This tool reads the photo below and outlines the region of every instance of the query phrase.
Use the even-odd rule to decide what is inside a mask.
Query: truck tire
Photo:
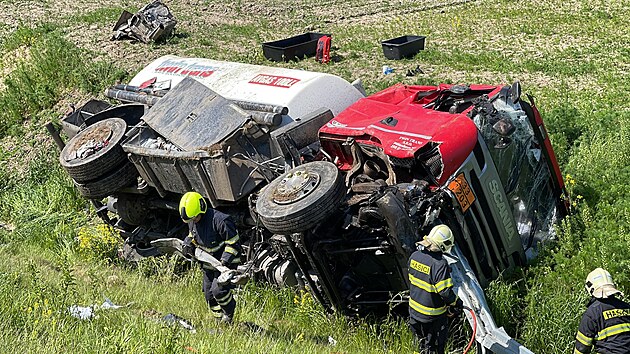
[[[101,178],[97,180],[89,182],[81,183],[75,180],[75,185],[78,189],[81,195],[87,198],[102,198],[112,194],[122,188],[136,183],[139,174],[133,163],[128,161],[123,163],[120,167],[115,169]]]
[[[272,181],[261,193],[256,203],[256,211],[265,227],[273,233],[284,235],[300,232],[310,229],[328,218],[338,207],[345,197],[345,186],[342,178],[336,166],[332,163],[324,161],[316,161],[299,166],[291,170]]]
[[[111,171],[122,163],[127,157],[120,143],[124,136],[127,126],[124,120],[119,118],[109,118],[93,124],[81,131],[71,139],[61,152],[59,159],[61,164],[70,176],[78,183],[83,183],[96,180]],[[86,145],[89,141],[106,142],[105,146],[91,155],[85,158],[77,158],[77,151]]]

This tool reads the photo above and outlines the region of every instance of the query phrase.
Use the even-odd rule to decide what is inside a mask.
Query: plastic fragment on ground
[[[100,305],[95,304],[88,306],[83,306],[73,305],[68,308],[68,310],[71,316],[83,320],[85,320],[97,317],[96,310],[116,310],[130,305],[131,303],[124,306],[114,304],[109,298],[105,297],[105,301]]]
[[[335,346],[337,345],[337,341],[331,336],[328,336],[328,342],[331,346]]]
[[[68,308],[68,310],[71,316],[82,320],[86,320],[95,317],[94,310],[93,306],[85,307],[74,305],[73,305]]]
[[[162,317],[162,321],[170,325],[178,325],[186,329],[192,333],[196,333],[196,329],[186,320],[174,314],[170,313]]]

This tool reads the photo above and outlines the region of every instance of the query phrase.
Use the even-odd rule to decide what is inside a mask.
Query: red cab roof
[[[444,165],[443,173],[437,177],[439,183],[444,183],[457,169],[469,155],[477,142],[477,127],[467,114],[472,108],[472,104],[459,113],[451,113],[434,109],[435,103],[439,98],[449,94],[452,85],[442,84],[438,86],[410,86],[398,84],[368,97],[361,99],[346,109],[319,130],[320,139],[335,139],[346,140],[349,136],[362,143],[380,146],[387,155],[398,158],[413,158],[418,150],[429,142],[437,143]],[[500,90],[501,86],[471,85],[468,92],[482,92],[492,96]]]

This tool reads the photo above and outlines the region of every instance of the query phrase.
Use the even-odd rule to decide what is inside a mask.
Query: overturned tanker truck
[[[208,60],[166,56],[152,62],[127,84],[110,87],[105,94],[126,103],[115,107],[94,100],[62,120],[62,128],[70,140],[55,139],[63,149],[59,159],[81,193],[93,203],[99,216],[124,237],[126,256],[137,257],[158,254],[150,242],[161,238],[186,237],[187,229],[178,217],[177,204],[182,194],[193,189],[203,195],[213,207],[231,214],[237,224],[244,244],[245,268],[258,278],[278,285],[305,286],[326,310],[349,314],[406,312],[409,285],[407,261],[416,244],[437,223],[449,224],[457,242],[450,260],[457,294],[472,311],[466,317],[478,323],[476,337],[483,351],[502,353],[529,352],[496,327],[481,289],[505,270],[524,265],[536,254],[537,245],[553,236],[553,224],[567,212],[565,186],[543,122],[531,96],[524,101],[519,83],[505,86],[475,85],[412,86],[399,84],[367,97],[359,81],[352,84],[328,74]]]

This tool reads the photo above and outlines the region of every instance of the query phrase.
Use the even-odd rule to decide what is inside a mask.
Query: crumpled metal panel
[[[249,117],[245,112],[206,86],[191,78],[186,78],[168,93],[146,113],[143,119],[152,129],[183,150],[187,151],[202,150],[211,150],[212,146],[219,143],[240,128],[248,121]]]
[[[533,354],[533,352],[509,336],[502,327],[498,327],[494,320],[483,291],[477,279],[473,270],[458,246],[454,246],[450,254],[444,255],[451,269],[451,275],[453,280],[454,288],[458,298],[462,300],[465,308],[464,313],[472,328],[476,326],[476,331],[475,340],[482,346],[476,350],[480,353],[511,354]],[[470,311],[474,312],[474,318]]]
[[[111,40],[116,40],[128,38],[146,43],[162,40],[171,34],[177,22],[175,18],[171,13],[168,7],[159,1],[154,1],[141,8],[135,15],[124,10],[113,29],[115,32]]]

